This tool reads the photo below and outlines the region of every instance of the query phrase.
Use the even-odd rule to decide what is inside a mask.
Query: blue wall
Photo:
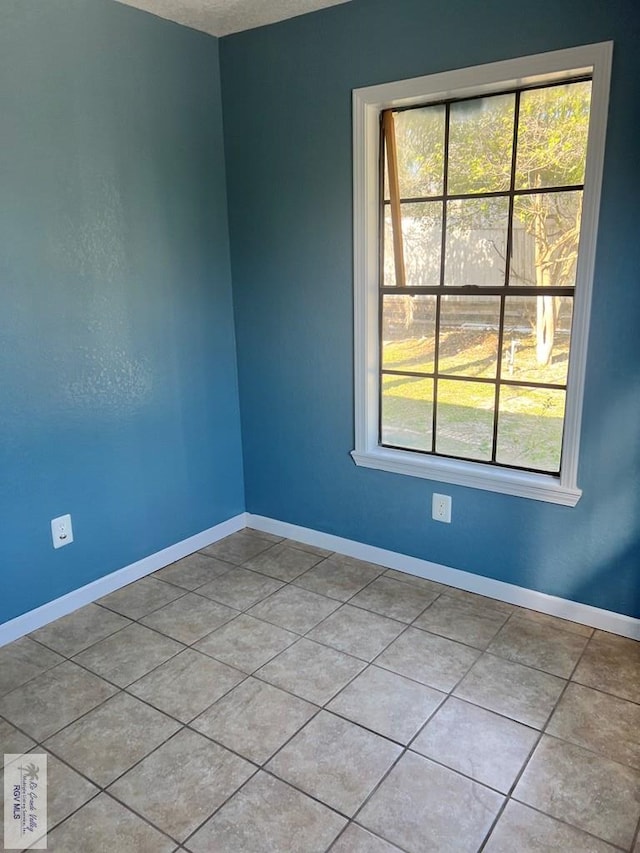
[[[0,603],[1,622],[235,515],[244,509],[221,117],[218,41],[108,0],[1,0],[0,17]],[[49,527],[50,518],[71,512],[76,540],[71,546],[53,551]]]
[[[640,108],[634,85],[640,74],[640,24],[635,2],[542,1],[528,17],[507,1],[359,0],[313,15],[217,41],[108,0],[1,0],[0,22],[0,623],[244,510],[242,459],[248,510],[640,617],[640,359],[637,215]],[[355,467],[348,454],[353,447],[351,170],[351,88],[610,38],[616,43],[579,482],[585,494],[574,510]],[[243,434],[240,440],[217,46],[221,51],[227,172]],[[54,552],[48,520],[67,511],[73,514],[76,542]],[[430,495],[434,489],[454,495],[452,526],[430,521]]]
[[[640,297],[637,201],[640,194],[638,162],[640,51],[640,17],[635,0],[541,0],[529,14],[509,0],[429,2],[422,0],[357,0],[324,12],[226,38],[221,43],[221,54],[232,264],[237,329],[247,510],[631,615],[640,616]],[[355,467],[348,454],[353,449],[351,147],[351,90],[355,87],[614,38],[613,75],[579,482],[585,493],[576,508],[567,508]],[[435,489],[453,495],[453,524],[443,525],[430,521],[430,495]]]

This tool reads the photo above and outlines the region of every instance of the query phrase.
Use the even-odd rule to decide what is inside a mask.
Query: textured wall
[[[528,12],[508,0],[431,2],[423,0],[356,0],[326,12],[223,39],[221,49],[233,277],[237,324],[246,496],[248,510],[627,614],[640,616],[640,383],[639,375],[640,249],[637,232],[639,102],[634,88],[640,75],[640,8],[631,0],[613,0],[609,3],[543,0]],[[576,508],[567,508],[354,467],[348,453],[353,447],[351,161],[351,90],[355,87],[614,38],[613,77],[597,261],[579,483],[585,494]],[[453,495],[453,524],[443,525],[430,521],[430,495],[435,489]]]
[[[237,514],[244,509],[229,261],[217,41],[108,0],[2,0],[0,7],[0,503],[0,622]],[[66,512],[72,513],[76,540],[71,546],[53,551],[48,520]]]

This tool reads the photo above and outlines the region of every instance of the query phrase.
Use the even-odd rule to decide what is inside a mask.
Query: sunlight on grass
[[[559,471],[565,400],[564,390],[502,385],[498,429],[497,462],[548,471]],[[437,431],[436,449],[438,453],[483,461],[491,459],[493,428],[494,386],[475,382],[441,379],[438,384]],[[430,451],[432,442],[433,380],[394,375],[385,375],[383,379],[382,402],[383,443],[413,449]],[[441,334],[440,372],[491,378],[496,376],[495,331],[464,331],[464,338],[467,345],[463,351],[459,350],[460,329]],[[505,341],[503,376],[507,378],[534,377],[543,372],[545,382],[565,382],[569,343],[568,335],[558,336],[550,365],[537,365],[535,336],[519,336],[517,347]],[[385,364],[400,369],[432,371],[434,354],[433,341],[418,338],[385,342]]]

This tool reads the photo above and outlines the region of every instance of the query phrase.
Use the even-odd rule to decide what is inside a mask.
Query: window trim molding
[[[355,445],[351,455],[356,465],[574,507],[582,494],[577,478],[589,326],[604,157],[613,43],[609,41],[393,82],[353,90],[354,317]],[[579,253],[576,280],[571,361],[567,385],[561,473],[559,477],[383,447],[378,442],[378,384],[379,380],[378,321],[379,116],[382,109],[484,93],[546,81],[568,79],[579,73],[592,73],[592,96]]]

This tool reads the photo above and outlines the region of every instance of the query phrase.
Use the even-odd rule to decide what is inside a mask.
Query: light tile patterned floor
[[[0,744],[3,752],[46,751],[49,755],[49,850],[73,853],[325,853],[428,853],[640,852],[640,643],[263,533],[247,529],[112,594],[0,650]]]

